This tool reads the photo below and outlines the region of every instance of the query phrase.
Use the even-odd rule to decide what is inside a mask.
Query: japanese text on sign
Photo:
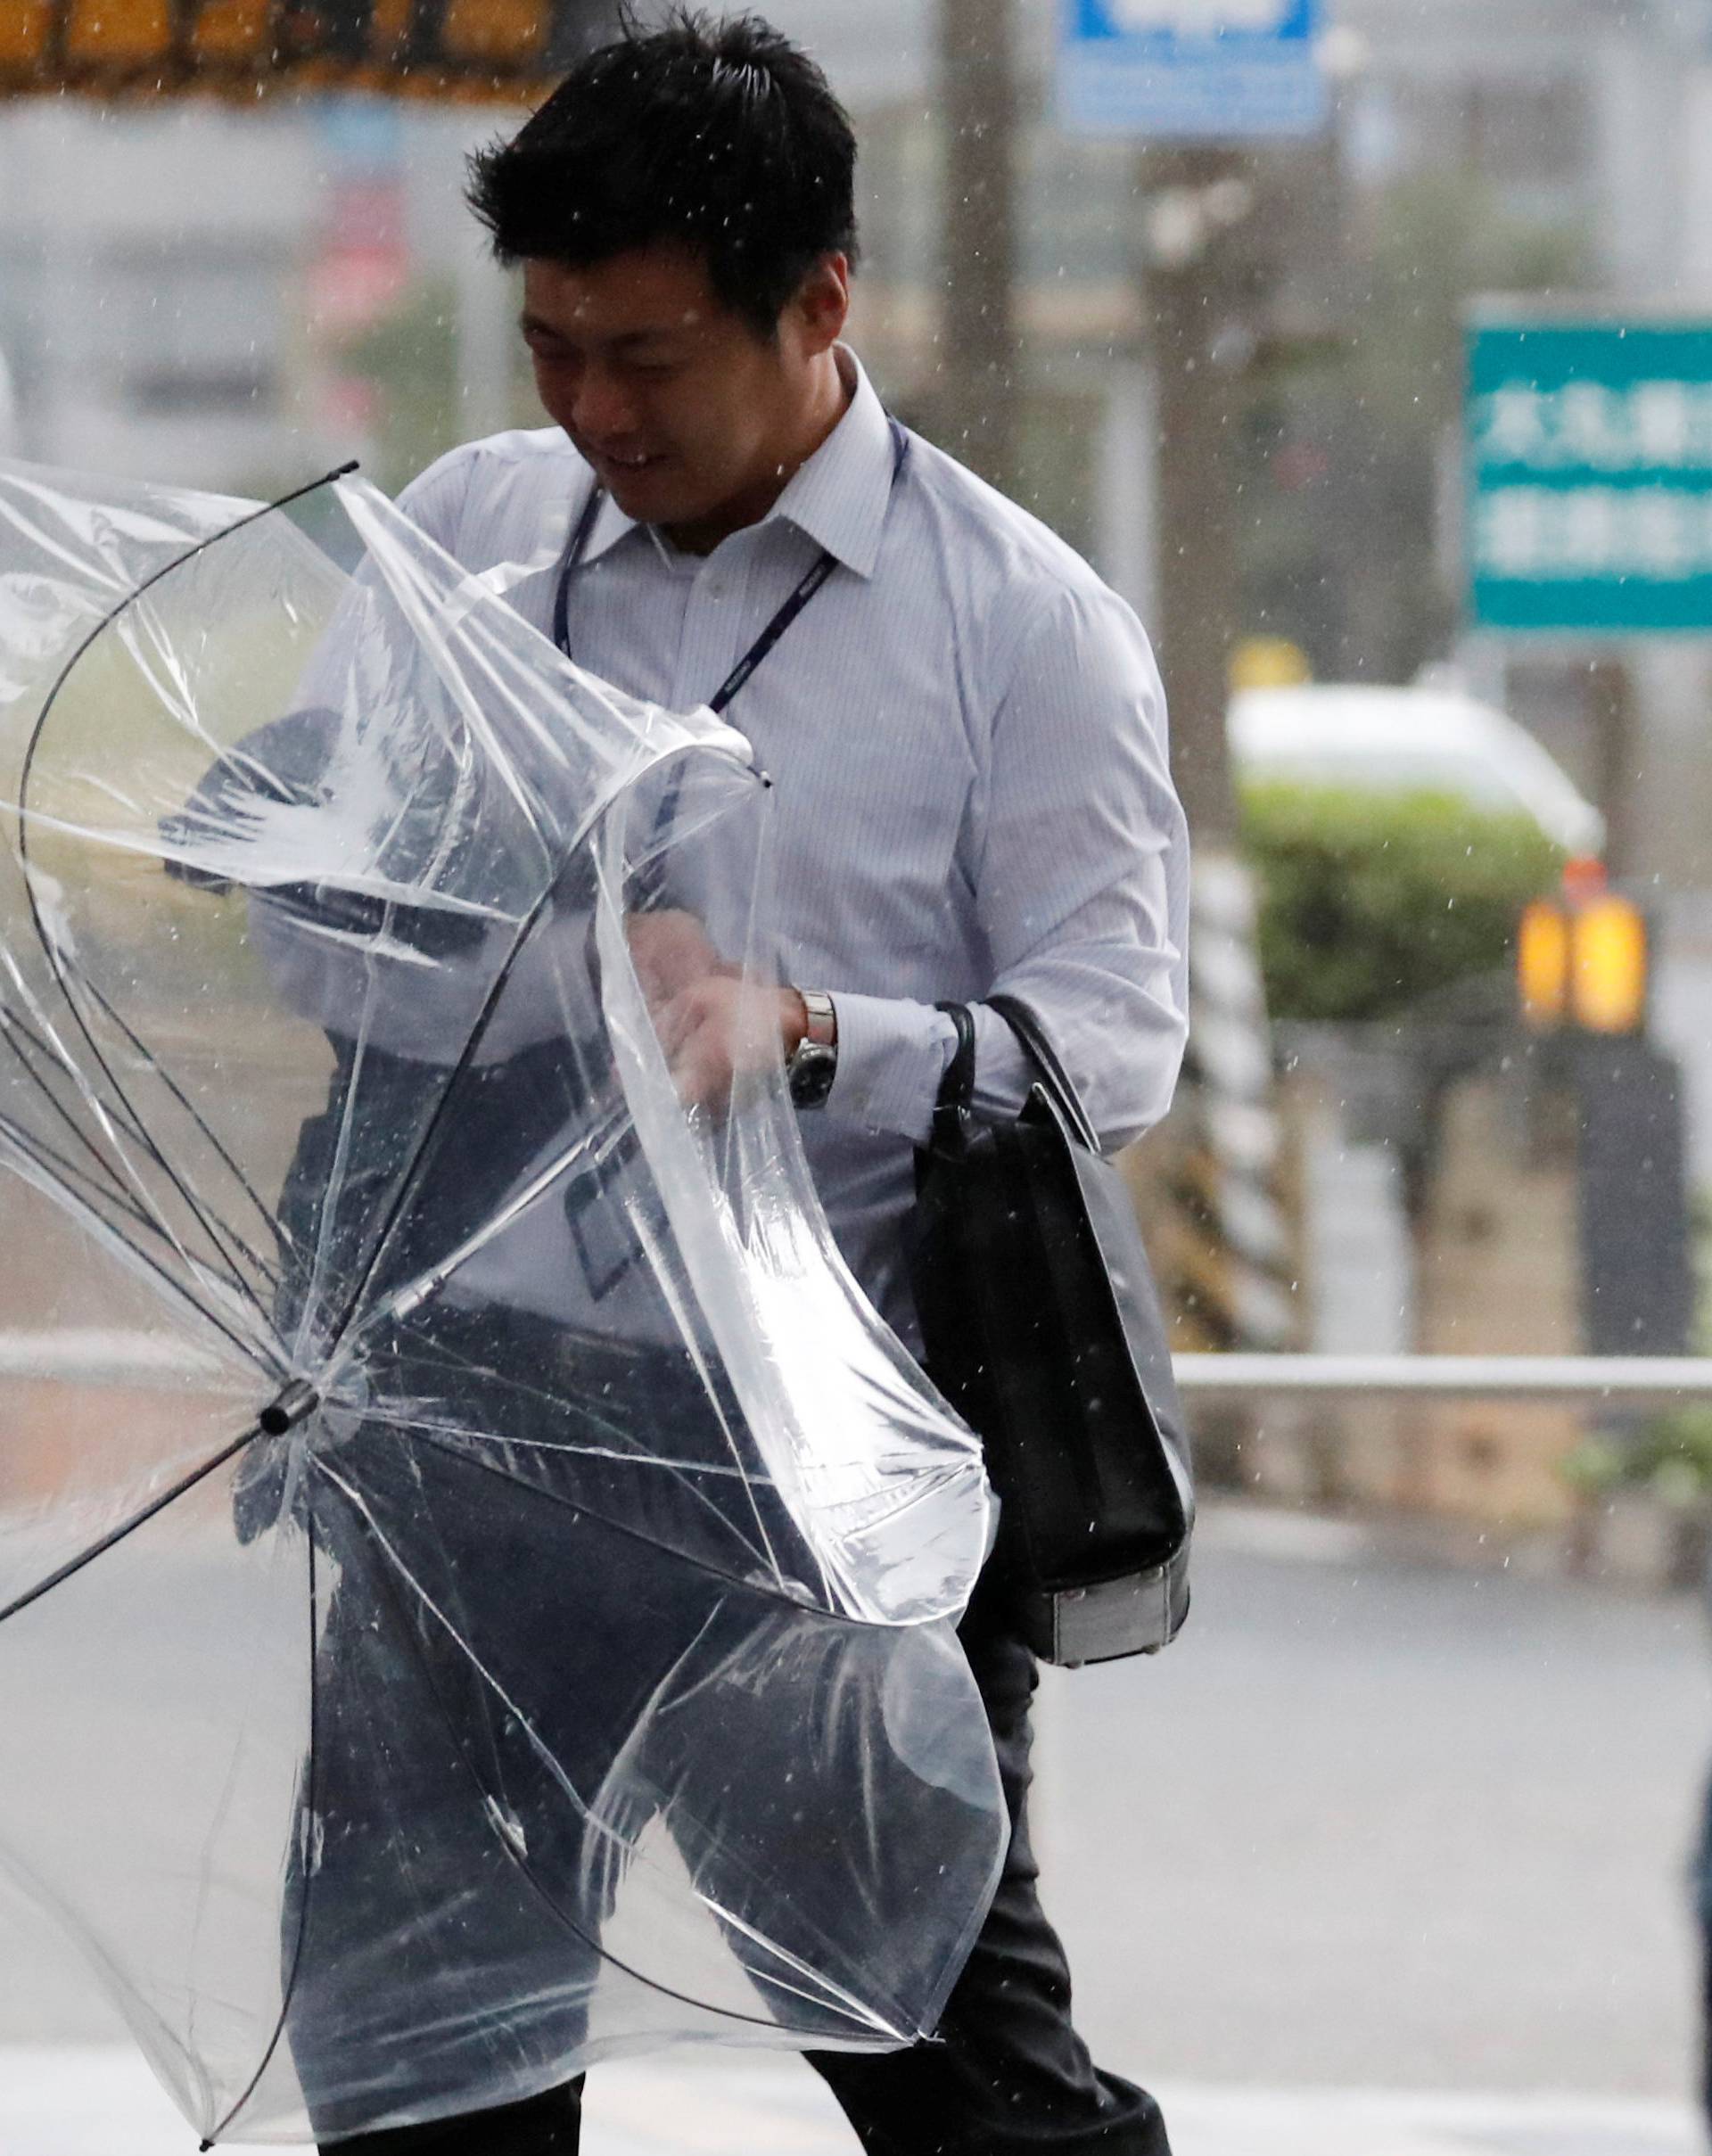
[[[1479,626],[1523,630],[1691,633],[1712,630],[1712,325],[1601,323],[1483,325],[1471,335],[1467,423],[1469,486],[1468,556],[1470,615]]]
[[[1549,392],[1524,381],[1508,383],[1476,402],[1475,446],[1484,464],[1557,467],[1585,465],[1613,471],[1640,467],[1712,470],[1712,384],[1655,379],[1618,390],[1593,382],[1573,383]]]

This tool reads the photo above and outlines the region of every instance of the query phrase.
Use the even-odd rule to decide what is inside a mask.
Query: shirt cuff
[[[955,1051],[956,1032],[950,1017],[930,1006],[907,1000],[832,992],[838,1036],[835,1074],[822,1112],[837,1121],[904,1138],[919,1146],[926,1142],[940,1085]]]

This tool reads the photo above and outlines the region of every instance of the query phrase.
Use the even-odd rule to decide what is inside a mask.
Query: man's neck
[[[761,475],[718,510],[690,523],[665,527],[665,537],[679,552],[704,556],[735,531],[760,523],[769,514],[797,472],[822,447],[843,418],[855,393],[855,374],[846,376],[836,350],[827,352],[816,366],[801,409],[781,431],[780,440],[770,452]]]

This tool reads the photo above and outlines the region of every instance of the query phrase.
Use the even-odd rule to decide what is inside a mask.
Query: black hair
[[[680,7],[660,29],[646,30],[627,18],[621,36],[582,59],[511,142],[498,142],[471,157],[468,198],[503,263],[539,258],[572,267],[588,267],[634,249],[674,241],[704,257],[715,293],[769,338],[807,275],[827,254],[859,255],[854,193],[855,140],[848,116],[816,62],[755,14],[720,19]]]

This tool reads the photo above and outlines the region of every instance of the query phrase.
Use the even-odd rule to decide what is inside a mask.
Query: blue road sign
[[[1467,419],[1469,621],[1477,628],[1626,636],[1646,633],[1704,634],[1712,630],[1712,320],[1600,320],[1482,321],[1469,334]]]
[[[1317,55],[1324,0],[1061,0],[1057,109],[1062,125],[1076,133],[1186,140],[1232,140],[1311,135],[1324,126],[1329,107],[1327,89]]]

